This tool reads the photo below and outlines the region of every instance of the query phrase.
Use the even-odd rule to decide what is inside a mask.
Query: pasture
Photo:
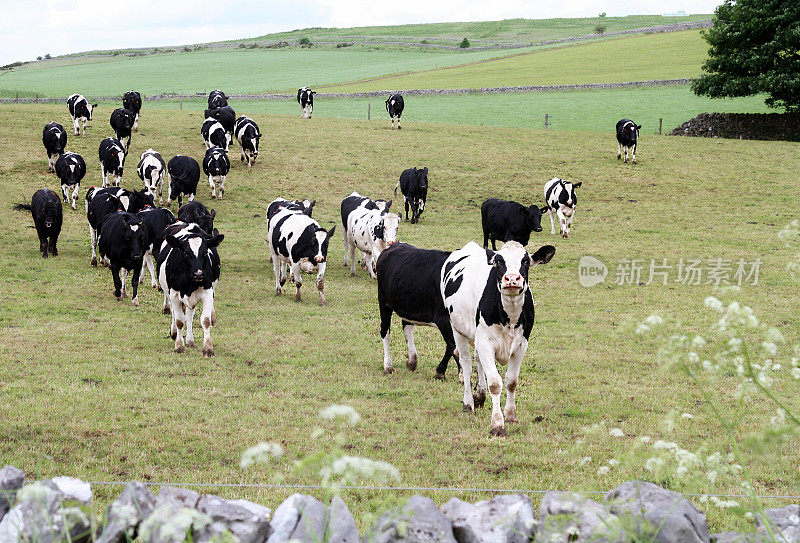
[[[643,129],[637,167],[619,163],[613,133],[528,130],[405,121],[403,131],[390,131],[385,113],[373,121],[265,113],[233,100],[237,113],[254,117],[264,134],[257,164],[249,171],[237,159],[239,147],[233,147],[225,201],[212,201],[202,179],[197,198],[218,211],[215,224],[226,237],[219,250],[223,269],[215,303],[219,321],[212,331],[216,357],[204,360],[198,348],[178,356],[168,335],[169,317],[160,313],[162,297],[144,282],[139,308],[114,300],[109,270],[89,267],[89,243],[82,198],[89,186],[99,184],[98,142],[108,134],[109,105],[98,110],[85,139],[69,136],[67,149],[82,154],[88,164],[77,212],[66,209],[58,257],[41,260],[30,216],[10,209],[44,185],[59,191],[41,144],[41,128],[51,119],[70,126],[66,105],[0,105],[0,228],[4,232],[0,253],[0,421],[0,456],[34,478],[68,474],[92,481],[271,483],[279,467],[239,469],[241,451],[260,441],[279,441],[287,451],[283,466],[329,445],[327,437],[309,437],[321,423],[318,410],[336,402],[351,405],[363,416],[362,425],[347,434],[347,453],[390,462],[399,468],[404,486],[469,488],[607,490],[628,479],[649,477],[645,469],[599,475],[596,468],[644,435],[671,440],[691,450],[703,443],[727,453],[728,445],[713,415],[684,377],[661,368],[652,347],[635,339],[631,325],[656,311],[698,328],[707,324],[701,301],[712,292],[710,285],[614,284],[615,265],[624,259],[730,258],[762,261],[758,285],[745,285],[736,297],[795,343],[799,338],[794,281],[785,267],[796,251],[777,239],[775,233],[796,216],[800,146],[795,143],[657,137]],[[443,345],[436,329],[418,329],[419,368],[413,373],[404,369],[405,345],[397,317],[393,322],[392,353],[397,372],[383,376],[375,284],[363,270],[353,279],[343,267],[338,205],[353,189],[375,198],[389,198],[401,171],[416,164],[430,167],[429,201],[420,225],[401,224],[399,239],[423,247],[453,250],[481,237],[479,205],[490,195],[543,205],[542,185],[553,176],[582,182],[571,240],[550,236],[547,218],[528,249],[551,243],[558,249],[551,263],[530,272],[537,317],[517,391],[519,422],[505,439],[489,438],[489,408],[462,415],[460,386],[452,362],[445,382],[432,379]],[[326,279],[327,308],[318,306],[311,280],[304,283],[304,302],[295,304],[290,292],[276,298],[266,240],[265,207],[276,196],[316,198],[315,217],[325,229],[336,224]],[[167,157],[180,153],[202,158],[201,111],[156,109],[146,102],[122,185],[141,188],[134,170],[140,153],[151,146]],[[756,491],[772,494],[792,494],[800,482],[798,442],[790,440],[763,454],[746,451]],[[381,505],[410,494],[402,491],[346,491],[344,497],[360,523],[368,523]],[[594,255],[609,266],[605,284],[587,289],[578,285],[577,264],[582,255]],[[250,498],[274,508],[291,490],[219,489],[220,496]],[[585,426],[599,423],[623,429],[624,437],[579,442]],[[774,410],[756,399],[742,428],[743,434],[765,425]],[[439,503],[454,495],[472,501],[489,497],[483,492],[425,491]],[[695,415],[667,434],[661,422],[673,409]],[[709,507],[712,529],[733,527],[734,518]],[[119,493],[119,488],[97,486],[98,510]],[[317,484],[316,474],[288,475],[288,484]],[[717,391],[724,403],[734,403],[732,388]],[[719,485],[708,491],[738,492],[738,488]],[[797,407],[798,395],[779,389]]]

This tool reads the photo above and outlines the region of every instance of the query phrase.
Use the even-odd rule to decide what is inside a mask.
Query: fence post
[[[182,106],[183,100],[181,96],[180,101],[180,110],[182,110]]]
[[[545,120],[544,127],[546,130],[550,128],[549,127],[551,123],[550,121],[551,117],[547,112],[545,115]]]
[[[372,119],[371,118],[371,103],[368,103],[368,120]]]
[[[659,135],[662,135],[662,130],[663,118],[660,118],[659,121]]]
[[[14,101],[18,102],[19,100],[19,94],[17,91],[16,96],[16,100]]]

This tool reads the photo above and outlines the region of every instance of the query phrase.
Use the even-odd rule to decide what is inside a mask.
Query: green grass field
[[[85,213],[66,210],[58,258],[40,259],[30,216],[10,209],[44,185],[58,190],[40,141],[41,128],[50,119],[69,124],[63,105],[0,105],[0,181],[0,227],[5,235],[0,251],[0,388],[0,456],[34,478],[67,474],[91,480],[251,483],[272,482],[278,466],[242,471],[237,464],[243,449],[263,440],[281,442],[287,451],[284,465],[328,445],[326,438],[311,438],[321,408],[333,403],[351,404],[365,419],[348,437],[348,453],[388,461],[399,467],[404,485],[479,488],[608,490],[624,480],[650,477],[642,468],[599,475],[596,468],[646,434],[694,449],[703,443],[727,453],[729,446],[708,408],[682,376],[662,369],[652,347],[635,340],[629,325],[656,311],[701,329],[708,321],[698,308],[712,287],[680,284],[620,286],[613,283],[615,265],[623,259],[762,258],[759,285],[745,285],[737,299],[752,306],[764,323],[780,327],[790,342],[799,340],[794,283],[785,266],[796,251],[777,239],[775,233],[795,217],[800,145],[795,143],[667,138],[643,132],[638,166],[617,162],[613,135],[410,122],[400,131],[390,131],[387,122],[317,117],[304,123],[295,115],[253,114],[265,134],[258,162],[251,171],[235,160],[224,202],[211,202],[205,185],[197,196],[217,211],[216,227],[227,236],[220,249],[223,270],[215,307],[220,321],[212,332],[216,356],[207,361],[196,348],[177,356],[168,335],[169,318],[160,313],[161,296],[144,283],[138,309],[114,299],[109,271],[90,267]],[[518,387],[519,424],[510,427],[508,439],[490,439],[488,409],[467,416],[461,413],[461,392],[452,366],[444,383],[432,379],[443,346],[435,329],[418,330],[419,368],[414,374],[403,368],[405,342],[395,319],[391,349],[398,372],[383,376],[375,285],[363,271],[354,279],[343,269],[339,231],[331,244],[326,284],[327,307],[318,306],[308,281],[303,304],[273,295],[274,279],[267,261],[265,206],[275,196],[316,198],[315,218],[326,228],[338,223],[340,200],[354,189],[375,198],[389,198],[401,170],[418,164],[430,167],[429,203],[420,225],[402,224],[399,239],[424,247],[454,250],[480,237],[479,205],[488,196],[542,203],[542,184],[554,175],[583,182],[571,240],[535,233],[529,248],[548,243],[558,247],[553,261],[530,274],[538,316]],[[179,152],[201,158],[200,112],[147,109],[135,138],[122,185],[139,188],[134,169],[138,154],[151,145],[167,158]],[[798,442],[794,438],[761,454],[745,449],[756,491],[772,494],[792,494],[800,483]],[[96,146],[110,130],[98,117],[85,139],[70,137],[68,148],[85,156],[89,171],[80,191],[100,182]],[[347,491],[344,497],[362,525],[386,504],[409,493],[378,491]],[[577,281],[577,261],[583,255],[594,255],[610,265],[610,276],[605,285],[585,290]],[[219,495],[250,498],[274,507],[292,490],[220,489]],[[749,405],[740,436],[766,425],[774,410],[756,398]],[[602,422],[622,429],[625,437],[590,440],[576,448],[584,426]],[[733,516],[706,506],[713,531],[736,526]],[[671,410],[695,415],[668,434],[660,423]],[[120,492],[120,487],[95,487],[98,511]],[[774,386],[797,409],[796,385],[780,380]],[[725,404],[733,404],[734,378],[718,393]],[[289,475],[289,484],[317,483],[318,476]],[[432,491],[425,493],[441,504],[457,491]],[[464,492],[457,497],[473,501],[489,497],[486,493]],[[708,491],[739,492],[737,487],[718,485]],[[779,500],[765,500],[767,506],[786,505]],[[656,481],[680,490],[674,481]]]

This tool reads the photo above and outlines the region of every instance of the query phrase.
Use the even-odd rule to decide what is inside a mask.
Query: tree
[[[470,47],[470,43],[468,39],[465,37],[460,44],[459,48],[468,48]]]
[[[595,34],[604,34],[607,28],[606,25],[596,25],[594,29]]]
[[[702,33],[709,46],[709,57],[702,66],[704,73],[692,83],[692,89],[695,94],[716,98],[748,96],[763,93],[768,95],[765,101],[767,106],[794,111],[800,110],[800,2],[783,0],[726,0],[716,9],[712,28]]]
[[[597,15],[601,18],[603,18],[607,16],[607,13],[606,12],[602,12]]]
[[[311,40],[307,37],[303,37],[299,40],[299,44],[302,46],[307,47],[305,46],[310,47],[312,44]]]
[[[44,55],[45,60],[46,59],[50,59],[52,58],[50,54],[48,53]]]

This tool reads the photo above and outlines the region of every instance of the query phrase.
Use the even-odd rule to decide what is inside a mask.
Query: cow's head
[[[546,211],[548,207],[540,208],[534,204],[527,209],[527,218],[526,223],[530,230],[537,232],[541,232],[542,230],[541,222],[542,214]]]
[[[43,219],[46,228],[51,228],[53,224],[57,223],[61,214],[61,206],[58,197],[46,198],[43,208]]]
[[[146,232],[140,219],[127,215],[123,215],[125,224],[124,235],[125,244],[130,251],[131,257],[135,260],[142,259],[145,250],[146,240]]]
[[[128,212],[135,213],[149,207],[155,207],[154,198],[154,194],[150,192],[147,188],[145,188],[139,191],[132,191],[129,197],[129,201]]]
[[[212,263],[208,253],[210,249],[218,247],[225,237],[214,230],[213,235],[209,236],[197,235],[193,235],[183,238],[178,238],[172,235],[166,236],[166,241],[170,247],[178,251],[180,257],[183,265],[183,270],[187,277],[196,283],[201,283],[212,278]]]
[[[313,208],[316,204],[316,200],[311,201],[311,200],[306,199],[304,200],[296,200],[295,203],[303,208],[303,214],[304,214],[310,217],[312,216]]]
[[[89,104],[87,99],[86,106],[87,111],[88,115],[87,118],[90,122],[92,119],[93,110],[98,107],[98,104]]]
[[[568,207],[574,208],[577,204],[577,197],[575,191],[575,189],[581,186],[583,182],[574,183],[561,180],[562,189],[563,189],[559,198],[559,203]]]
[[[250,138],[250,140],[253,150],[253,157],[257,157],[259,153],[259,141],[262,136],[262,134],[256,134],[254,137]]]
[[[198,225],[205,233],[212,233],[214,229],[213,224],[216,215],[214,208],[207,213],[203,213],[202,209],[197,208],[190,214],[184,218]]]
[[[309,261],[315,266],[326,261],[328,249],[329,241],[335,231],[335,226],[328,231],[318,227],[314,233],[313,246],[311,251],[313,254],[309,256]]]
[[[488,264],[493,266],[498,289],[502,294],[516,295],[525,291],[528,287],[528,273],[531,266],[548,263],[555,253],[555,247],[548,245],[543,246],[533,254],[529,254],[519,242],[509,241],[497,252],[486,250]]]
[[[375,200],[375,204],[378,210],[385,212],[388,212],[391,207],[392,203],[392,200],[387,201],[382,199],[377,199],[379,200]]]
[[[398,215],[391,213],[386,213],[381,216],[381,220],[373,229],[374,239],[383,241],[385,246],[389,246],[397,242],[397,233],[400,223],[400,218]],[[378,255],[373,255],[376,260]]]
[[[632,121],[625,124],[622,128],[623,135],[628,139],[634,141],[638,140],[639,131],[642,127],[642,125],[637,125]]]

